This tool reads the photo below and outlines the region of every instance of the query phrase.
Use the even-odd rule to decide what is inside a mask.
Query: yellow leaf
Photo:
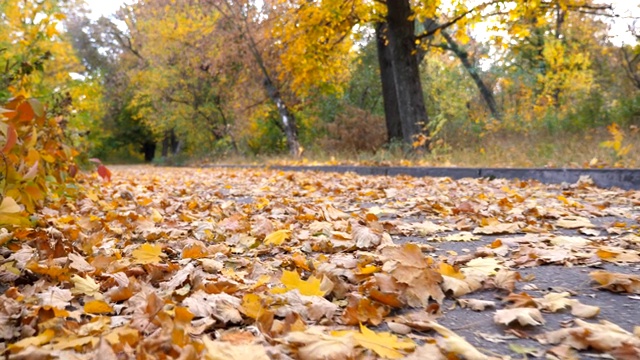
[[[299,275],[296,271],[289,271],[285,270],[281,278],[281,282],[285,287],[284,289],[280,288],[276,288],[271,290],[272,293],[282,293],[296,289],[298,289],[301,294],[307,296],[324,296],[326,292],[321,289],[321,280],[312,276],[307,280],[302,280]]]
[[[85,278],[78,275],[72,275],[71,280],[74,284],[74,288],[70,291],[74,294],[83,294],[91,296],[100,296],[100,286],[95,280],[90,277]]]
[[[158,263],[162,260],[161,257],[162,249],[161,245],[153,245],[145,243],[131,253],[134,258],[136,263],[141,264],[151,264]]]
[[[272,233],[265,237],[264,244],[272,244],[278,246],[283,244],[285,240],[289,239],[291,234],[291,230],[279,230]]]
[[[151,220],[156,223],[158,223],[162,222],[163,218],[159,211],[156,209],[151,208]]]
[[[100,300],[94,300],[86,303],[85,302],[84,309],[85,313],[94,314],[104,314],[113,312],[113,308],[108,304],[104,301]]]
[[[94,346],[98,343],[99,339],[98,337],[90,336],[83,336],[85,337],[72,338],[68,338],[64,337],[58,342],[53,345],[53,349],[59,350],[68,349],[80,349],[86,345],[90,344]]]
[[[139,336],[139,331],[125,326],[121,327],[115,329],[108,334],[104,336],[107,341],[111,344],[119,344],[125,342],[129,344],[133,344],[137,343]]]
[[[0,214],[5,213],[3,214],[8,214],[17,213],[21,211],[20,207],[12,197],[7,196],[3,199],[1,204],[0,205]]]
[[[260,296],[256,294],[249,293],[243,296],[242,308],[241,310],[245,315],[254,319],[257,319],[265,310],[262,303]]]
[[[374,273],[379,271],[381,269],[380,268],[374,265],[369,264],[369,265],[364,266],[358,265],[358,274],[366,275]]]
[[[412,340],[406,339],[401,340],[396,336],[387,332],[377,333],[369,329],[365,326],[361,324],[360,327],[361,333],[354,333],[353,336],[355,341],[361,346],[373,351],[378,355],[384,358],[391,359],[399,359],[404,357],[407,355],[398,350],[413,350],[416,346]]]
[[[16,352],[22,349],[26,348],[30,346],[39,346],[45,344],[49,342],[53,339],[55,335],[55,331],[52,329],[47,329],[40,334],[36,336],[26,338],[19,341],[13,344],[8,345],[8,347],[12,352]]]

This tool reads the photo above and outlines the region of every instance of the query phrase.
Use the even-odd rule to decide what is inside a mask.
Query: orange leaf
[[[85,313],[92,314],[105,314],[113,312],[113,308],[108,304],[104,301],[100,300],[94,300],[86,303],[85,302],[84,309]]]
[[[17,142],[17,132],[13,124],[9,124],[7,130],[7,141],[5,145],[2,150],[3,153],[7,154],[13,147]]]

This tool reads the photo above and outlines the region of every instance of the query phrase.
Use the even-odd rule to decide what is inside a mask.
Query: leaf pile
[[[457,303],[466,313],[490,312],[502,336],[535,339],[541,346],[539,355],[571,360],[578,351],[600,351],[621,359],[637,358],[640,353],[640,329],[625,329],[599,318],[600,307],[580,302],[572,291],[548,291],[534,297],[535,286],[517,270],[547,265],[601,267],[623,264],[635,266],[640,262],[638,227],[640,192],[597,189],[586,182],[563,187],[507,180],[461,180],[401,177],[365,177],[352,174],[292,173],[253,169],[177,169],[142,167],[113,168],[112,181],[76,200],[53,202],[37,214],[39,227],[0,232],[4,244],[0,275],[0,348],[10,358],[143,359],[347,359],[351,358],[468,359],[497,359],[500,355],[471,345],[471,340],[440,324]],[[591,272],[592,287],[636,297],[640,292],[640,276],[599,270]],[[546,326],[546,318],[557,311],[572,315],[562,328],[534,333],[529,329]],[[436,251],[441,244],[468,244],[477,250]],[[489,292],[497,302],[472,297]]]

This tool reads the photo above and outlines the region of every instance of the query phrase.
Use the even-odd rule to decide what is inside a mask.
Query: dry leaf
[[[278,230],[266,236],[266,237],[263,242],[264,244],[269,245],[279,246],[283,244],[286,240],[290,238],[291,234],[291,230]]]
[[[590,277],[601,285],[601,287],[614,292],[623,292],[635,294],[640,294],[640,276],[620,273],[614,273],[600,270],[589,273]]]
[[[206,350],[205,355],[205,360],[245,360],[249,359],[258,360],[270,360],[269,356],[268,356],[264,347],[260,345],[252,345],[248,344],[236,345],[226,342],[212,340],[206,335],[202,340]]]
[[[458,299],[456,300],[461,307],[465,308],[469,308],[475,311],[483,311],[488,307],[490,307],[495,308],[496,304],[494,301],[489,301],[477,299]]]
[[[131,253],[136,263],[141,264],[156,264],[161,262],[162,246],[158,244],[153,245],[151,244],[145,243]]]
[[[312,276],[306,280],[302,280],[296,271],[290,271],[284,270],[280,280],[285,287],[283,288],[275,288],[270,291],[273,293],[282,293],[296,289],[300,291],[300,294],[307,296],[319,296],[321,297],[325,295],[326,291],[322,290],[322,281]]]
[[[406,355],[399,350],[407,351],[415,349],[416,346],[414,342],[409,339],[400,340],[396,336],[386,332],[377,333],[369,329],[365,326],[361,325],[360,328],[361,332],[333,332],[339,334],[352,334],[353,338],[357,344],[376,353],[380,357],[388,359],[401,359]]]
[[[512,309],[505,309],[497,310],[493,318],[495,323],[501,324],[508,325],[516,321],[522,326],[532,325],[534,326],[543,325],[545,322],[539,310],[534,308],[514,308]]]
[[[100,285],[97,283],[90,277],[85,278],[77,275],[74,275],[70,278],[74,285],[74,288],[71,290],[72,294],[83,294],[96,297],[97,298],[101,296],[100,291]]]
[[[556,226],[569,229],[587,228],[591,228],[595,227],[588,218],[577,216],[568,216],[560,219],[556,222]]]

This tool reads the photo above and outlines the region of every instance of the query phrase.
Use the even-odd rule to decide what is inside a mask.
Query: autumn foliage
[[[25,225],[29,223],[26,213],[33,214],[37,208],[42,206],[46,197],[71,195],[75,191],[67,186],[67,182],[77,174],[78,169],[72,159],[77,153],[64,143],[64,135],[60,124],[61,118],[47,118],[44,106],[36,99],[19,96],[12,99],[0,110],[2,118],[1,126],[3,130],[4,147],[2,149],[3,170],[1,174],[3,186],[2,197],[2,214],[0,220],[0,225]],[[24,214],[21,209],[27,210]]]

